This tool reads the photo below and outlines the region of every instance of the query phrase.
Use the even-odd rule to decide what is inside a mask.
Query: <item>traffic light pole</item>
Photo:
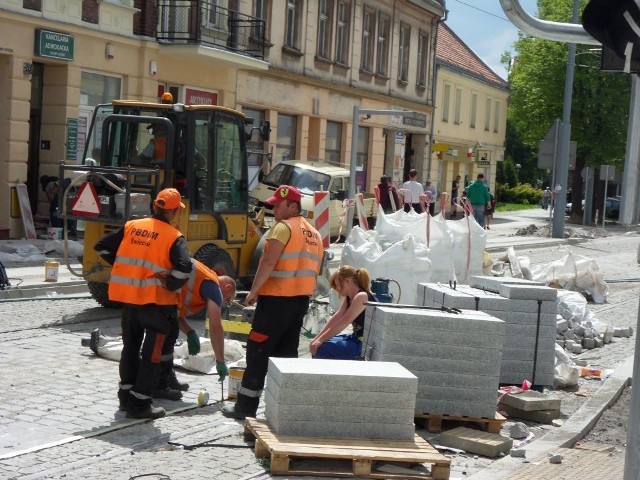
[[[556,184],[553,186],[556,193],[556,200],[553,213],[552,238],[564,238],[566,197],[568,185],[569,152],[570,148],[571,128],[571,110],[576,47],[576,43],[570,43],[568,47],[568,57],[564,90],[563,113],[562,122],[560,126],[559,147],[556,177]],[[578,0],[573,0],[573,10],[572,23],[577,23],[578,19]]]

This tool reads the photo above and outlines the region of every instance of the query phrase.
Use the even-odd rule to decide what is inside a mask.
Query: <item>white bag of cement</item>
[[[435,218],[425,213],[419,214],[412,210],[408,213],[401,210],[387,216],[380,209],[381,215],[377,220],[375,229],[379,236],[381,244],[385,250],[392,244],[404,240],[407,235],[413,235],[424,243],[431,250],[432,270],[432,281],[440,281],[447,282],[456,278],[452,274],[454,266],[451,261],[454,241],[447,222],[440,213]],[[434,260],[442,255],[448,256],[441,267],[434,264]]]
[[[587,301],[582,294],[572,291],[568,291],[558,290],[557,295],[557,304],[558,312],[564,319],[569,320],[574,323],[580,323],[582,326],[594,328],[598,334],[603,334],[610,330],[610,325],[600,322],[594,313],[587,306]]]
[[[428,249],[418,238],[412,235],[407,235],[404,240],[393,244],[387,249],[383,251],[380,245],[376,241],[377,235],[366,234],[358,227],[354,227],[343,248],[341,259],[341,265],[350,265],[356,268],[366,268],[370,275],[371,279],[381,278],[394,280],[399,286],[399,292],[391,292],[394,296],[393,303],[415,304],[417,300],[417,284],[431,281],[431,263]]]
[[[554,388],[564,388],[576,385],[580,377],[580,370],[566,354],[563,348],[556,344],[555,349],[555,359],[554,382]]]
[[[376,220],[375,230],[384,241],[394,243],[400,241],[408,234],[412,234],[426,242],[426,214],[419,214],[412,210],[408,213],[401,210],[395,212],[387,215],[379,208]]]
[[[64,256],[64,240],[52,240],[45,243],[44,248],[44,252],[49,255],[55,253],[62,257]],[[68,253],[68,257],[74,260],[83,254],[84,247],[82,243],[72,240],[68,240],[67,245]]]
[[[457,281],[461,281],[459,276],[457,276],[458,270],[455,263],[456,257],[455,241],[454,237],[449,229],[449,222],[445,220],[442,213],[425,222],[426,234],[425,236],[431,262],[431,282],[436,282],[447,283]]]
[[[482,275],[482,268],[484,261],[484,252],[486,245],[486,231],[478,224],[473,216],[466,216],[459,220],[447,220],[446,224],[453,240],[452,255],[457,281],[462,284],[467,284],[471,275]]]
[[[572,254],[568,249],[568,255],[549,264],[532,267],[530,270],[532,280],[543,282],[549,286],[555,286],[568,290],[581,292],[590,295],[594,302],[600,304],[604,303],[608,293],[608,289],[602,273],[596,261],[587,257]]]
[[[174,365],[189,370],[211,375],[217,374],[216,367],[216,362],[210,340],[211,339],[200,337],[201,350],[198,355],[191,356],[188,352],[188,344],[185,342],[178,346],[174,350]],[[238,340],[224,339],[225,361],[228,364],[238,361],[244,357],[244,350],[241,343]]]

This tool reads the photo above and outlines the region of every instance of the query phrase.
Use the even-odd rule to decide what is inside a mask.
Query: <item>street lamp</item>
[[[517,182],[520,183],[520,180],[519,173],[521,169],[521,164],[517,163],[515,166],[517,174]]]

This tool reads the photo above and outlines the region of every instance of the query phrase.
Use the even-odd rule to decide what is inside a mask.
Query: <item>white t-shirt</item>
[[[405,195],[404,201],[405,203],[416,204],[420,202],[420,195],[423,194],[423,188],[421,184],[413,180],[409,180],[411,181],[404,182],[403,187],[404,189],[408,190],[409,193]]]

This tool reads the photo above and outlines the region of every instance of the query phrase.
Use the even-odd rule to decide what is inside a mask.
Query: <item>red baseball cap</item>
[[[301,192],[296,188],[292,186],[286,185],[280,185],[276,190],[273,196],[268,198],[265,202],[270,205],[275,205],[280,203],[285,200],[288,200],[297,202],[301,202]]]
[[[172,210],[178,208],[178,207],[185,208],[184,204],[181,200],[181,196],[177,189],[173,188],[167,188],[159,192],[154,202],[154,205],[160,208],[167,210]]]

